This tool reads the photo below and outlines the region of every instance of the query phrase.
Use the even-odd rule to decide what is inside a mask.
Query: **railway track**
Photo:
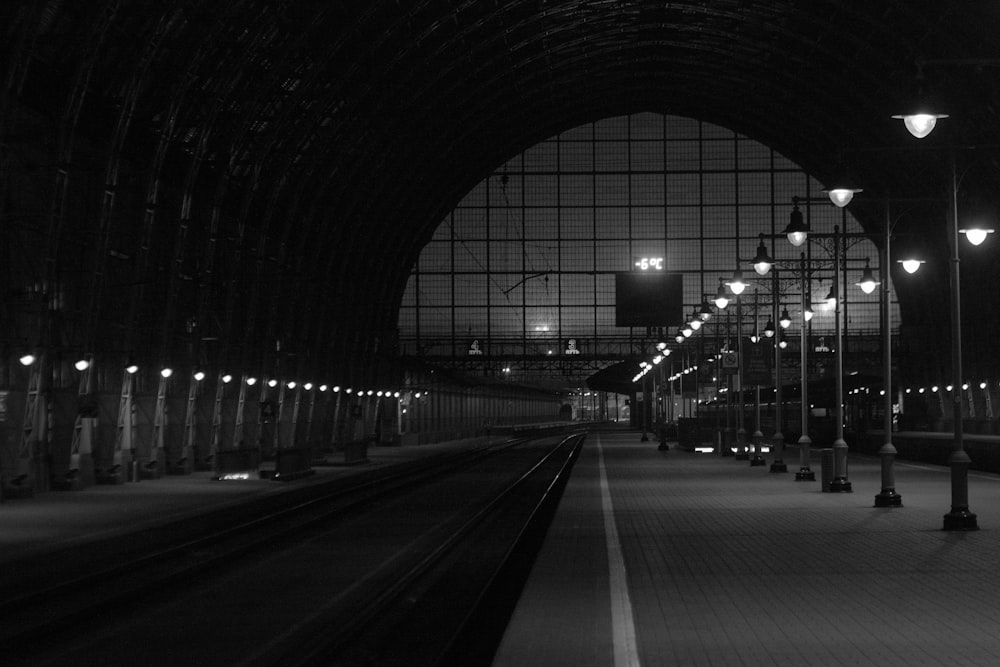
[[[91,548],[89,556],[71,559],[76,567],[54,572],[49,585],[18,591],[0,603],[0,641],[11,664],[176,664],[442,664],[460,654],[463,665],[481,641],[467,642],[460,630],[484,621],[474,610],[496,606],[496,590],[505,590],[524,549],[540,542],[547,507],[553,507],[583,434],[516,441],[356,480],[350,486],[305,488],[268,513],[245,507],[252,516],[233,517],[234,510],[201,522],[194,534],[172,535],[170,526],[152,532],[117,558],[107,552],[115,543]]]

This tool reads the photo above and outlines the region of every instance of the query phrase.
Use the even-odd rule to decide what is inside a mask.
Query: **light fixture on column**
[[[74,366],[78,371],[82,372],[86,370],[90,367],[90,361],[86,358],[82,358],[74,363]]]
[[[773,338],[776,332],[775,327],[773,322],[770,318],[763,329],[763,333],[766,338]]]
[[[771,259],[762,238],[759,242],[756,254],[753,260],[753,266],[756,273],[761,276],[764,276],[768,274],[773,264],[773,260]]]
[[[892,116],[892,118],[902,120],[910,134],[916,138],[921,139],[929,135],[935,127],[938,119],[948,118],[948,114],[941,114],[934,103],[926,92],[924,85],[924,77],[922,63],[917,62],[916,92],[903,112]]]
[[[727,306],[729,302],[729,299],[726,293],[725,288],[720,278],[720,284],[718,288],[714,302],[717,308],[724,310]]]
[[[35,362],[36,358],[33,354],[29,353],[23,355],[19,358],[19,362],[26,367],[31,365]]]
[[[732,278],[729,283],[729,287],[733,294],[739,296],[745,291],[747,284],[744,282],[742,272],[738,267],[734,272]]]
[[[898,261],[906,272],[910,274],[913,274],[917,272],[922,264],[926,262],[924,260],[913,258],[906,258]]]
[[[974,227],[958,229],[958,232],[965,235],[967,240],[973,245],[977,246],[983,243],[989,234],[994,233],[994,229],[990,228]]]
[[[792,320],[787,310],[787,308],[783,308],[780,316],[779,323],[782,329],[788,329],[792,322]]]
[[[876,281],[873,273],[870,267],[869,261],[867,258],[865,266],[862,276],[857,285],[865,294],[872,294],[876,288],[880,283]]]
[[[854,194],[862,191],[860,189],[856,189],[844,187],[839,187],[824,191],[828,194],[828,195],[832,203],[837,207],[842,208],[849,204],[853,198]]]
[[[831,310],[835,309],[837,304],[838,296],[838,292],[836,283],[832,283],[830,289],[825,298],[825,303],[826,309]]]
[[[712,314],[711,306],[707,300],[703,299],[703,301],[698,312],[698,317],[703,322],[707,321],[711,318]]]
[[[923,138],[930,134],[935,127],[938,119],[948,118],[948,114],[940,114],[929,112],[914,111],[909,113],[893,115],[892,117],[896,119],[902,119],[908,131],[916,138]]]
[[[802,246],[807,241],[809,230],[808,225],[804,222],[804,217],[797,203],[796,203],[790,216],[790,222],[783,232],[786,236],[791,244],[796,247]]]
[[[832,186],[822,191],[827,194],[831,202],[840,209],[846,206],[852,201],[854,195],[863,191],[850,177],[845,166],[839,160],[835,170],[835,176],[832,180]]]

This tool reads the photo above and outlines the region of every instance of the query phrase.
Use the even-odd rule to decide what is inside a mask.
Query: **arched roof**
[[[874,196],[941,196],[947,191],[940,153],[895,150],[915,143],[891,116],[912,95],[918,71],[951,112],[947,139],[927,138],[926,143],[998,144],[998,68],[981,60],[995,55],[1000,8],[995,2],[723,0],[491,0],[243,1],[73,2],[49,0],[5,3],[0,13],[4,41],[0,101],[5,199],[0,212],[11,233],[7,345],[31,336],[22,315],[60,288],[73,305],[63,314],[62,343],[114,353],[161,357],[183,344],[223,362],[275,363],[274,359],[346,373],[383,374],[378,361],[390,357],[396,310],[410,267],[443,215],[473,186],[506,158],[563,129],[608,116],[648,110],[706,119],[768,144],[823,180],[842,166]],[[998,197],[996,152],[979,151],[964,160],[962,188]],[[882,204],[860,204],[856,215],[875,232],[882,223]],[[904,224],[932,226],[942,209],[930,206]]]

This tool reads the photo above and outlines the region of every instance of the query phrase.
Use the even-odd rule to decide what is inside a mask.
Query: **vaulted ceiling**
[[[215,363],[283,363],[369,377],[390,372],[396,312],[409,270],[441,218],[472,187],[506,159],[558,131],[600,118],[643,110],[702,118],[770,145],[824,181],[843,168],[866,190],[854,214],[876,234],[885,220],[881,198],[942,197],[949,191],[944,145],[981,146],[959,152],[960,189],[972,200],[995,204],[1000,190],[997,155],[1000,94],[997,38],[1000,4],[988,1],[594,0],[134,1],[11,0],[0,7],[2,43],[0,106],[2,217],[6,247],[4,341],[9,350],[39,336],[60,345],[119,355],[166,357],[182,349]],[[934,135],[918,143],[892,118],[915,93],[918,75],[952,115]],[[899,230],[932,234],[931,248],[943,244],[943,205],[900,205]],[[913,323],[939,317],[918,307],[925,293],[900,294]],[[38,305],[49,314],[39,326],[33,316]],[[920,288],[945,295],[941,281]]]

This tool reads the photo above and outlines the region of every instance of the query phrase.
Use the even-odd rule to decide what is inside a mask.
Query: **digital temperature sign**
[[[633,261],[633,270],[640,271],[663,271],[665,267],[665,261],[663,257],[636,257]]]

